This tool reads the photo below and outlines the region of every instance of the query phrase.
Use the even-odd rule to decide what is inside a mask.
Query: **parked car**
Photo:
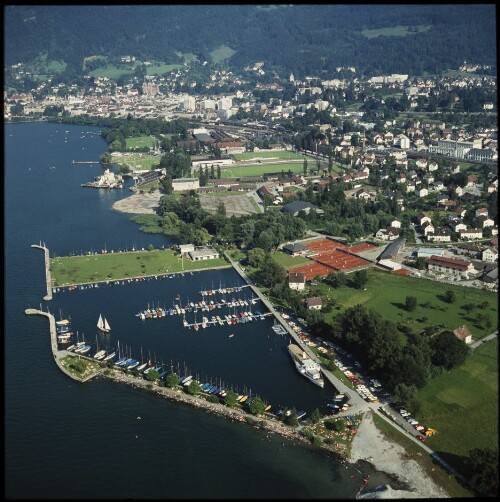
[[[425,442],[426,438],[426,437],[422,435],[418,435],[417,437],[421,442]]]

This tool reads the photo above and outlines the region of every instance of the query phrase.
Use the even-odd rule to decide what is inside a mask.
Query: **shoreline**
[[[351,454],[348,462],[353,464],[360,461],[368,462],[378,471],[384,473],[394,481],[395,488],[389,485],[383,485],[386,489],[368,491],[360,494],[360,498],[450,498],[449,494],[440,486],[427,476],[425,470],[414,460],[408,457],[403,447],[393,441],[387,440],[375,425],[372,419],[372,412],[366,412],[351,446]]]

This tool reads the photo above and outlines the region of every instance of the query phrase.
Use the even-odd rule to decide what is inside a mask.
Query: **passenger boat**
[[[324,381],[322,377],[319,364],[313,361],[301,348],[294,344],[290,344],[288,347],[288,351],[292,358],[298,372],[320,387],[324,388]]]
[[[101,314],[100,313],[99,318],[97,324],[98,329],[106,333],[110,331],[111,331],[111,329],[105,317],[103,318]]]

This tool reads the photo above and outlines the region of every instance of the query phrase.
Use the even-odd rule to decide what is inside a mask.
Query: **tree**
[[[367,282],[368,282],[367,271],[363,269],[363,270],[356,271],[354,275],[353,284],[356,289],[363,289]]]
[[[455,302],[456,298],[456,294],[451,290],[447,290],[444,296],[444,301],[451,304]]]
[[[304,176],[307,176],[308,167],[308,163],[307,158],[304,158],[303,166],[303,170]]]
[[[172,388],[174,388],[179,385],[179,378],[177,374],[173,373],[172,373],[168,375],[166,379],[166,383],[167,387]],[[148,374],[150,373],[149,371]]]
[[[225,405],[231,408],[234,407],[237,401],[237,399],[238,395],[232,390],[229,390],[224,398]]]
[[[499,466],[499,458],[498,449],[490,448],[481,449],[477,448],[470,450],[469,455],[468,462],[470,469],[470,483],[476,493],[480,496],[495,497],[499,495],[498,484],[499,474],[498,470]]]
[[[318,408],[317,408],[311,413],[310,418],[310,422],[314,424],[318,423],[321,418],[321,415]]]
[[[264,413],[266,405],[265,404],[258,396],[257,396],[253,398],[249,408],[251,414],[254,415],[261,415]]]
[[[414,311],[417,305],[417,298],[413,296],[406,296],[406,300],[405,305],[406,310],[410,312]]]
[[[151,381],[155,381],[159,379],[159,373],[155,370],[150,370],[146,375],[147,380],[153,382]]]
[[[201,391],[201,387],[200,383],[194,380],[192,380],[187,389],[188,393],[191,395],[199,395]]]
[[[452,333],[448,331],[445,331],[432,338],[430,344],[433,353],[431,357],[432,364],[436,366],[443,366],[447,371],[464,363],[470,353],[470,349],[463,341],[459,339]]]
[[[284,412],[284,423],[292,427],[298,427],[297,410],[293,407],[289,412],[287,411]]]

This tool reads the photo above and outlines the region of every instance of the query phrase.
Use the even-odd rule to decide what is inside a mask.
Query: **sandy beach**
[[[159,200],[162,195],[158,189],[154,193],[145,193],[141,194],[138,192],[125,198],[115,202],[112,207],[116,211],[133,214],[156,214],[156,209],[159,203]]]
[[[387,441],[378,430],[373,422],[371,412],[367,412],[362,420],[352,444],[350,461],[355,462],[359,460],[364,460],[369,462],[378,470],[397,477],[400,481],[408,486],[408,490],[396,490],[389,487],[378,492],[368,492],[359,498],[449,498],[449,495],[429,478],[417,462],[406,457],[405,450],[396,443]]]

